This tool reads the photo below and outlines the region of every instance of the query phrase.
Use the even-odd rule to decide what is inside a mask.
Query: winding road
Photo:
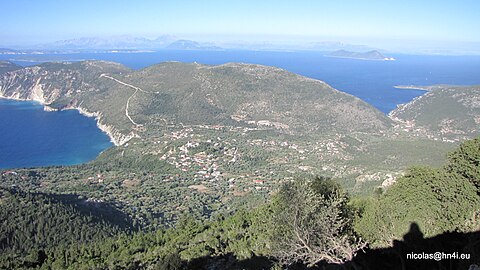
[[[112,77],[105,74],[101,74],[100,77],[101,79],[102,77],[110,79],[118,83],[126,86],[131,88],[135,90],[135,91],[127,100],[125,111],[126,118],[127,117],[130,121],[130,122],[136,126],[142,126],[142,125],[135,122],[129,114],[128,112],[129,104],[130,100],[136,95],[138,91],[145,93],[156,94],[154,93],[158,94],[158,92],[152,92],[146,91],[142,89],[139,87],[123,82],[117,79]]]

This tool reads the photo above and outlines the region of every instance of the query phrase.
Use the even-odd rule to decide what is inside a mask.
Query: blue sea
[[[395,89],[394,85],[425,85],[440,84],[471,85],[480,84],[480,56],[387,55],[394,57],[397,61],[372,61],[327,57],[321,52],[276,52],[254,51],[180,51],[166,50],[155,52],[129,53],[87,53],[65,54],[23,55],[0,55],[0,60],[9,60],[24,66],[37,64],[42,62],[59,61],[103,60],[119,62],[133,69],[140,69],[157,63],[168,61],[195,62],[214,65],[230,62],[252,63],[279,67],[298,74],[324,81],[337,89],[358,97],[374,106],[384,113],[388,113],[399,105],[410,101],[425,92],[418,90]],[[2,127],[0,135],[0,167],[39,166],[83,163],[94,158],[103,150],[111,145],[105,135],[97,129],[93,119],[88,119],[74,111],[60,112],[44,112],[38,105],[23,102],[1,101],[0,106],[0,123]],[[50,132],[42,135],[38,134],[41,130]],[[39,140],[37,136],[43,136],[44,140]],[[72,134],[65,134],[71,130]]]
[[[43,106],[35,102],[0,99],[0,168],[10,168],[55,165],[70,165],[83,163],[94,159],[99,153],[112,145],[108,136],[97,128],[95,119],[83,116],[77,110],[69,110],[57,112],[47,112],[43,110]]]

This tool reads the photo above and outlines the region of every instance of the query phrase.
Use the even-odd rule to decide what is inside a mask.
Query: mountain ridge
[[[142,37],[138,37],[127,35],[120,35],[122,36],[100,37],[84,37],[73,39],[60,40],[55,42],[37,45],[36,47],[49,50],[54,49],[147,49],[162,48],[177,40],[177,37],[169,35],[160,36],[155,39],[150,39]]]
[[[266,125],[282,130],[314,132],[316,130],[362,130],[378,128],[383,129],[390,125],[390,120],[371,106],[357,98],[334,89],[323,82],[293,74],[281,69],[259,65],[232,63],[216,66],[170,62],[163,63],[148,67],[138,71],[134,71],[116,63],[101,61],[87,61],[75,63],[48,63],[3,74],[0,78],[0,93],[3,97],[35,100],[54,109],[64,109],[75,108],[87,115],[96,117],[100,127],[107,131],[117,145],[125,144],[129,139],[137,136],[142,124],[148,123],[150,115],[158,114],[156,110],[160,108],[161,118],[168,118],[171,122],[187,124],[225,124],[240,123],[244,125]],[[358,118],[354,124],[349,118],[353,115],[361,115],[366,113],[368,120]],[[197,108],[195,113],[191,113],[188,108]],[[164,103],[169,99],[173,99],[173,103]],[[263,103],[259,104],[255,98],[260,99]],[[311,113],[303,109],[311,108]],[[105,106],[112,109],[104,111]],[[170,89],[176,89],[173,93]]]

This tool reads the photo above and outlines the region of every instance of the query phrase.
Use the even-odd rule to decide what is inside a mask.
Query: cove
[[[60,165],[71,165],[84,163],[93,160],[104,150],[113,146],[108,136],[97,127],[95,119],[87,117],[74,110],[48,112],[43,110],[43,106],[37,102],[0,99],[0,169]]]

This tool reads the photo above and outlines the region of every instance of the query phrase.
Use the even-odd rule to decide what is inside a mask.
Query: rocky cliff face
[[[83,115],[84,115],[88,117],[94,117],[97,122],[97,127],[104,132],[109,136],[113,144],[117,146],[122,145],[123,145],[133,138],[138,137],[140,137],[135,132],[131,132],[127,134],[120,132],[115,126],[111,125],[104,124],[103,121],[102,114],[98,112],[90,112],[85,109],[81,107],[72,107],[72,109],[76,109],[77,110]]]
[[[51,63],[38,66],[28,67],[0,74],[0,97],[19,100],[29,100],[36,101],[44,105],[46,111],[55,111],[61,109],[77,109],[81,113],[89,117],[95,117],[99,128],[108,134],[115,145],[121,145],[136,135],[135,134],[118,130],[114,125],[104,119],[101,111],[91,107],[86,103],[83,107],[84,100],[81,98],[87,93],[93,93],[100,92],[101,85],[96,81],[102,72],[118,73],[130,71],[119,64],[102,62],[84,62],[71,64]]]

